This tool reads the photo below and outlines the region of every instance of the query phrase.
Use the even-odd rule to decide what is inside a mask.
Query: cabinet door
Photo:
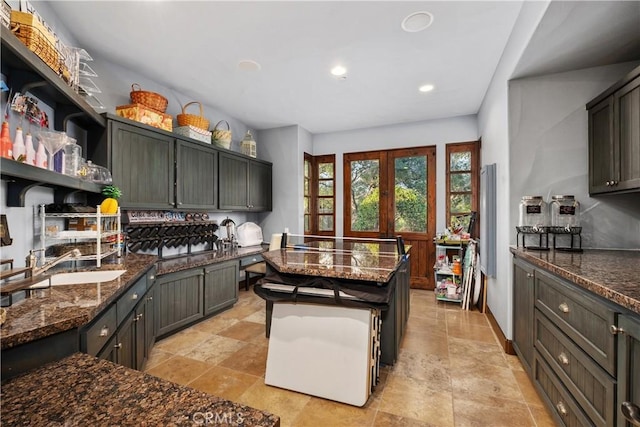
[[[135,318],[135,314],[133,311],[126,320],[125,320],[116,334],[117,338],[117,363],[129,368],[136,369],[136,327],[137,323]]]
[[[630,427],[640,425],[640,319],[626,315],[621,315],[618,319],[618,325],[624,332],[618,336],[618,386],[617,393],[618,397],[617,408],[617,427]]]
[[[140,208],[157,208],[166,209],[174,206],[174,138],[126,124],[113,121],[110,124],[111,146],[111,159],[110,164],[114,184],[122,189],[123,195],[119,200],[121,207]]]
[[[95,356],[99,358],[110,361],[114,363],[118,363],[118,359],[117,357],[118,353],[117,336],[113,335],[111,339],[107,343],[103,349]]]
[[[271,211],[272,207],[272,166],[268,164],[251,161],[249,167],[249,180],[248,184],[249,188],[249,209],[255,211]]]
[[[145,322],[144,321],[145,329],[145,343],[144,345],[145,361],[148,360],[150,354],[154,345],[156,332],[155,327],[155,321],[156,323],[154,306],[155,302],[154,297],[155,287],[148,292],[146,298],[146,302],[144,314]]]
[[[617,161],[619,162],[618,169],[618,173],[619,181],[614,184],[613,189],[618,190],[640,189],[640,77],[625,86],[615,94],[616,118],[617,122],[615,128],[617,133],[616,138],[619,144]]]
[[[239,267],[237,261],[232,261],[219,264],[215,264],[205,269],[205,316],[209,315],[228,307],[232,306],[238,299],[238,287]]]
[[[534,270],[532,266],[515,258],[513,269],[513,321],[514,327],[513,346],[521,361],[526,371],[531,375],[534,355],[534,307],[535,303],[534,296]]]
[[[135,334],[135,359],[134,368],[141,371],[147,359],[147,354],[145,350],[147,328],[146,327],[148,320],[146,316],[147,312],[147,303],[146,298],[136,307],[133,318]]]
[[[608,192],[612,189],[610,182],[619,180],[618,179],[614,165],[614,160],[617,155],[616,148],[614,142],[614,97],[610,96],[599,103],[589,110],[589,194]]]
[[[178,208],[215,209],[217,205],[217,152],[211,147],[203,146],[189,142],[177,140],[176,145],[176,203]]]
[[[227,153],[220,152],[219,155],[219,208],[225,210],[248,210],[248,180],[249,160],[244,158]]]
[[[166,275],[157,279],[155,287],[154,300],[158,337],[162,336],[189,324],[203,317],[203,281],[204,271],[200,268]]]

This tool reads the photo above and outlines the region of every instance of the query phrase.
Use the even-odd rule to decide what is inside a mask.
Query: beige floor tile
[[[200,345],[212,336],[212,335],[193,328],[188,328],[173,335],[158,341],[155,345],[154,349],[161,350],[170,353],[183,355],[191,351],[195,347]]]
[[[469,326],[467,325],[490,327],[490,325],[486,316],[486,315],[478,312],[459,310],[454,311],[449,309],[446,313],[446,320],[448,325]]]
[[[250,344],[230,338],[217,335],[213,335],[209,339],[192,349],[184,356],[197,360],[203,361],[208,363],[211,365],[217,365],[232,354]]]
[[[513,371],[506,367],[502,367],[491,365],[465,365],[452,367],[450,372],[453,391],[454,396],[458,393],[465,393],[486,395],[520,401],[525,401],[513,375]]]
[[[235,318],[229,318],[231,317],[223,318],[218,316],[214,316],[195,325],[190,328],[203,332],[211,334],[216,334],[223,330],[228,328],[239,322],[239,320]]]
[[[219,332],[218,335],[223,336],[241,341],[249,342],[254,338],[259,335],[264,335],[265,331],[264,324],[255,323],[253,322],[240,321],[226,329]]]
[[[425,422],[420,421],[406,417],[395,415],[385,412],[378,410],[374,422],[373,427],[436,427],[436,425]]]
[[[431,389],[421,380],[419,381],[398,376],[391,376],[387,382],[378,410],[402,417],[406,417],[420,421],[443,427],[449,426],[453,426],[453,417],[452,394],[449,392],[435,391]]]
[[[146,371],[155,366],[165,361],[174,356],[174,354],[157,349],[154,348],[149,356],[149,358],[145,366],[145,371]]]
[[[502,354],[504,354],[508,364],[512,370],[517,371],[524,371],[524,368],[517,355],[511,355],[504,353]]]
[[[430,390],[441,391],[451,391],[451,382],[449,362],[448,358],[422,352],[417,352],[406,350],[401,350],[400,355],[390,374],[392,379],[397,379],[401,377],[418,381]]]
[[[453,396],[454,418],[456,427],[483,427],[487,426],[498,427],[523,427],[536,426],[528,407],[525,403],[484,394],[461,392],[454,392]]]
[[[544,406],[544,404],[535,388],[534,384],[532,383],[525,371],[513,371],[513,374],[517,382],[525,401],[529,405],[540,406]]]
[[[447,327],[446,315],[443,314],[441,315],[421,314],[412,312],[409,319],[407,326],[407,331],[430,331],[428,330],[438,331],[442,333],[446,333],[446,325]]]
[[[257,312],[265,309],[264,306],[258,306],[254,304],[241,304],[233,307],[233,308],[222,313],[217,316],[223,319],[235,319],[240,320],[249,316]]]
[[[427,354],[437,355],[443,358],[448,357],[449,353],[448,341],[446,335],[438,333],[406,331],[400,346],[401,350],[406,350],[414,352],[421,352]]]
[[[541,406],[529,405],[529,408],[537,427],[555,427],[558,425],[553,418],[550,411],[545,406]]]
[[[203,374],[213,366],[204,362],[177,355],[147,370],[146,373],[161,378],[174,382],[178,384],[185,385],[192,381],[197,377]]]
[[[489,364],[504,367],[510,367],[506,360],[503,352],[496,344],[452,337],[448,337],[448,346],[450,361],[452,369],[456,369],[463,366]]]
[[[312,397],[295,419],[292,424],[296,427],[316,427],[320,426],[343,427],[368,427],[372,425],[375,417],[376,411],[371,409],[366,409],[345,404],[324,399]]]
[[[497,344],[497,340],[490,326],[479,326],[475,325],[453,324],[447,323],[447,332],[449,336],[459,338],[485,342],[493,344]]]
[[[253,322],[262,324],[264,327],[264,325],[266,321],[266,312],[263,306],[257,311],[250,315],[242,319],[241,320],[249,322]]]
[[[235,401],[257,381],[262,381],[261,378],[219,366],[215,366],[186,385],[205,392],[225,399]]]
[[[264,410],[279,416],[281,423],[281,427],[287,427],[296,425],[293,422],[302,411],[305,406],[310,400],[311,396],[275,387],[265,385],[262,380],[259,380],[246,390],[236,401],[254,408]]]
[[[248,344],[241,348],[241,349],[230,355],[224,360],[219,363],[219,365],[224,367],[255,376],[264,377],[268,350],[268,347],[262,345]]]

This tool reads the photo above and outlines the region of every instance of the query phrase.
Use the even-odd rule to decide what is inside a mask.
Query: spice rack
[[[67,251],[76,248],[88,252],[73,260],[95,260],[97,268],[101,266],[101,259],[116,253],[119,258],[122,254],[119,238],[121,231],[120,209],[119,207],[116,214],[105,214],[100,212],[100,206],[97,206],[95,213],[47,213],[44,204],[39,206],[40,230],[40,241],[43,254],[47,247],[47,242],[55,241],[63,243],[62,248],[68,247]],[[92,225],[89,230],[62,230],[60,224],[63,219],[66,223],[71,220],[95,221],[95,229]]]

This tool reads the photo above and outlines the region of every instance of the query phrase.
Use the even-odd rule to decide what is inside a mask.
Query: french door
[[[415,288],[434,289],[433,266],[435,262],[435,249],[433,243],[435,231],[435,146],[413,148],[344,154],[344,235],[348,237],[377,238],[392,238],[402,236],[406,245],[411,245],[411,286]]]

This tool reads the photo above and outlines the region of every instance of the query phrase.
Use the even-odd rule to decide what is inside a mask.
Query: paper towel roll
[[[280,249],[281,244],[282,234],[280,233],[273,233],[271,237],[269,250],[271,251]]]

